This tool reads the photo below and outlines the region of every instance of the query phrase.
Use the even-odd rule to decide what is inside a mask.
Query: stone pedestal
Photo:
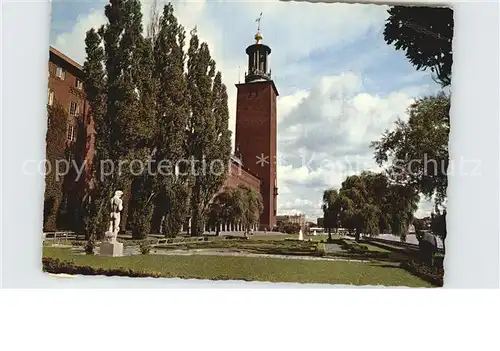
[[[116,241],[114,242],[103,242],[100,244],[100,248],[99,255],[102,256],[107,256],[114,257],[123,256],[123,243],[120,243]]]

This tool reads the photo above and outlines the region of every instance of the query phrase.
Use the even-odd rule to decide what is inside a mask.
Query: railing
[[[44,232],[43,235],[43,239],[46,240],[52,240],[61,239],[61,238],[66,240],[71,239],[76,239],[78,235],[74,232],[70,231],[60,231],[58,232]]]

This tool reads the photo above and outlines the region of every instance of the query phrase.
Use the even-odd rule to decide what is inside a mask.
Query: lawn
[[[404,286],[415,287],[430,287],[430,284],[397,267],[374,262],[360,262],[297,260],[270,258],[214,256],[194,256],[141,255],[120,257],[108,257],[76,255],[70,249],[46,247],[42,250],[45,257],[57,258],[64,261],[73,261],[75,265],[85,265],[97,268],[117,268],[130,269],[136,271],[161,273],[163,277],[175,277],[220,280],[250,280],[270,282],[289,282],[339,284]]]
[[[391,252],[391,251],[384,248],[379,247],[371,244],[365,243],[367,242],[362,241],[358,243],[354,240],[348,239],[344,239],[345,242],[350,245],[355,244],[360,244],[358,245],[365,246],[369,251],[376,252]]]

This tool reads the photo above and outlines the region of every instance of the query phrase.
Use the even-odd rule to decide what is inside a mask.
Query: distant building
[[[308,221],[307,223],[306,221],[306,227],[309,228],[316,227],[316,223]]]
[[[279,215],[276,217],[277,223],[278,225],[295,224],[299,224],[301,228],[304,228],[306,223],[305,216],[304,214],[298,214],[294,215]]]

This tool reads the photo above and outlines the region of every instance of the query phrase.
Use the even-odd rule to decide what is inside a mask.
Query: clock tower
[[[247,47],[246,52],[248,56],[248,70],[245,74],[245,83],[237,84],[236,129],[235,143],[240,153],[243,165],[261,179],[261,193],[263,201],[264,209],[260,219],[260,230],[271,230],[276,225],[277,203],[277,162],[276,158],[277,142],[277,102],[278,91],[271,77],[271,71],[268,64],[268,58],[271,53],[271,48],[261,43],[263,37],[259,30],[255,36],[255,43]]]

